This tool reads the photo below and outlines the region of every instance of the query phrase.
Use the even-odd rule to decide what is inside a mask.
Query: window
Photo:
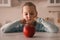
[[[54,0],[50,0],[50,3],[54,3]]]
[[[11,0],[0,0],[0,7],[10,7],[11,5]]]
[[[60,0],[48,0],[48,5],[51,6],[60,6]]]

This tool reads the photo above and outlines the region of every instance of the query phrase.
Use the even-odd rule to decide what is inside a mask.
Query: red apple
[[[33,37],[33,36],[35,33],[35,27],[33,25],[29,24],[25,24],[23,30],[24,35],[27,37]]]

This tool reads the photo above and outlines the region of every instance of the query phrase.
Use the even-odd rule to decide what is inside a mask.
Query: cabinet
[[[60,0],[48,0],[48,6],[60,6]]]
[[[11,0],[0,0],[0,7],[10,7],[11,5]]]

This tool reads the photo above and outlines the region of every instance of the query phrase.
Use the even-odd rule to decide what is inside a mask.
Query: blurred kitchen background
[[[29,1],[32,2],[36,5],[38,13],[38,17],[44,18],[46,20],[58,26],[59,28],[60,26],[60,0],[0,0],[0,27],[5,24],[13,21],[18,19],[22,19],[22,6],[24,3]]]

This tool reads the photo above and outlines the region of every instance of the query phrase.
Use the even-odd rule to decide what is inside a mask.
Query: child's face
[[[23,18],[27,21],[35,20],[33,19],[35,18],[37,14],[36,11],[33,6],[24,6],[23,9]]]

